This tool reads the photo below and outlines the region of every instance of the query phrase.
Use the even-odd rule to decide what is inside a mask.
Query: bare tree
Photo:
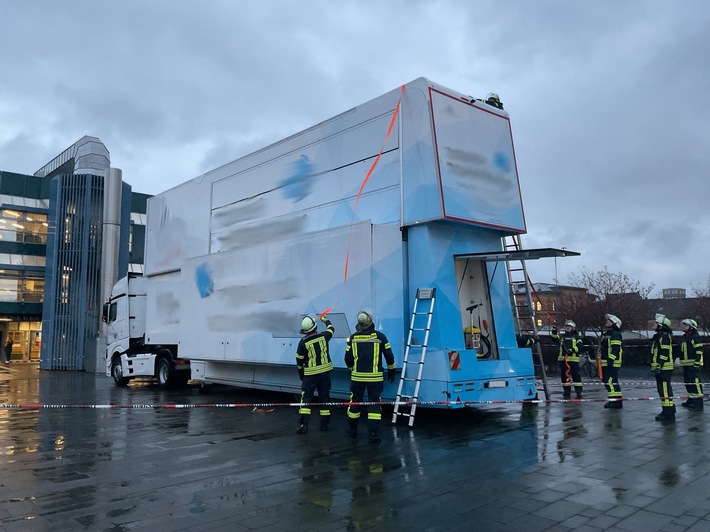
[[[710,278],[706,287],[700,287],[692,286],[693,294],[695,298],[690,305],[689,311],[693,314],[691,317],[698,322],[698,327],[706,332],[710,332]]]
[[[619,317],[624,323],[624,329],[645,329],[648,320],[649,308],[647,303],[648,297],[655,285],[644,285],[622,273],[610,272],[605,265],[602,271],[592,272],[582,268],[578,274],[573,273],[569,276],[572,285],[585,288],[591,297],[587,300],[585,309],[577,308],[578,316],[578,326],[591,330],[600,330],[604,315],[610,313]],[[577,306],[586,304],[583,300],[574,302]],[[570,312],[576,310],[570,307]],[[561,301],[561,305],[566,304]]]
[[[577,325],[578,330],[583,334],[589,330],[593,330],[599,327],[599,314],[597,297],[585,290],[586,291],[565,291],[560,293],[555,304],[557,313],[565,319],[572,319]]]

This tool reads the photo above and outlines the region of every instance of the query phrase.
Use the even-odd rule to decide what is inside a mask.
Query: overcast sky
[[[0,170],[31,174],[84,135],[98,136],[110,151],[112,163],[136,192],[155,194],[358,105],[423,75],[448,88],[478,97],[497,91],[510,114],[528,231],[523,247],[563,247],[583,253],[581,257],[528,263],[533,282],[568,281],[570,274],[582,268],[624,273],[647,286],[684,288],[707,287],[710,274],[710,92],[710,1],[550,0],[523,1],[433,0],[333,1],[131,0],[113,1],[0,0]]]

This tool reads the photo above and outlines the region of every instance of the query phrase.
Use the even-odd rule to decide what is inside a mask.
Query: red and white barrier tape
[[[281,407],[310,407],[333,406],[341,407],[352,406],[396,405],[401,406],[461,406],[507,404],[560,404],[595,403],[611,401],[655,401],[667,398],[655,397],[631,397],[620,399],[594,398],[586,399],[546,399],[512,400],[448,401],[391,401],[369,402],[314,402],[310,403],[292,402],[248,403],[207,403],[185,404],[64,404],[23,403],[17,404],[0,404],[0,409],[28,409],[32,410],[49,409],[187,409],[214,408],[248,408],[257,409]],[[675,396],[671,398],[677,401],[690,398],[687,396]],[[706,393],[702,398],[710,396]]]

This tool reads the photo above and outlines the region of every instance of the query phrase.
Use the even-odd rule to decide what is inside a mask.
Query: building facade
[[[42,307],[44,296],[46,257],[46,245],[49,225],[48,218],[50,195],[49,179],[0,171],[0,340],[4,346],[9,337],[12,341],[12,360],[39,360],[42,337]]]
[[[121,216],[113,269],[119,278],[129,272],[142,273],[145,236],[145,220],[148,195],[133,193],[130,185],[123,183],[105,194],[104,181],[110,167],[109,152],[96,137],[84,137],[31,176],[0,171],[0,339],[4,345],[8,337],[13,340],[12,361],[38,361],[43,369],[66,369],[100,371],[97,354],[102,350],[97,341],[100,315],[104,266],[102,260],[105,203],[116,203]]]

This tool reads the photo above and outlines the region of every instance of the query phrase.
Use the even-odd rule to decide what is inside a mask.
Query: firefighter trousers
[[[659,372],[655,373],[655,377],[657,385],[657,389],[660,399],[661,397],[662,413],[665,415],[675,414],[676,410],[675,405],[672,386],[672,378],[673,370],[662,370]]]
[[[318,402],[328,404],[331,386],[330,371],[319,374],[305,376],[302,382],[302,390],[300,402],[304,405],[299,408],[300,420],[300,424],[307,426],[310,418],[311,412],[310,402],[313,403],[314,394],[318,392]],[[330,418],[330,408],[326,405],[321,405],[320,409],[321,423],[328,425]]]
[[[347,413],[349,422],[351,427],[356,430],[357,425],[362,413],[366,412],[368,421],[368,430],[370,434],[377,434],[382,416],[382,408],[380,404],[364,406],[359,404],[353,404],[348,407]],[[368,402],[377,403],[381,402],[381,397],[384,387],[383,381],[373,382],[367,382],[351,381],[350,389],[351,393],[350,401],[353,403],[362,403],[366,393]]]
[[[699,380],[700,370],[695,368],[694,366],[683,366],[683,377],[687,393],[688,393],[688,404],[692,404],[701,407],[703,406],[703,390]]]

